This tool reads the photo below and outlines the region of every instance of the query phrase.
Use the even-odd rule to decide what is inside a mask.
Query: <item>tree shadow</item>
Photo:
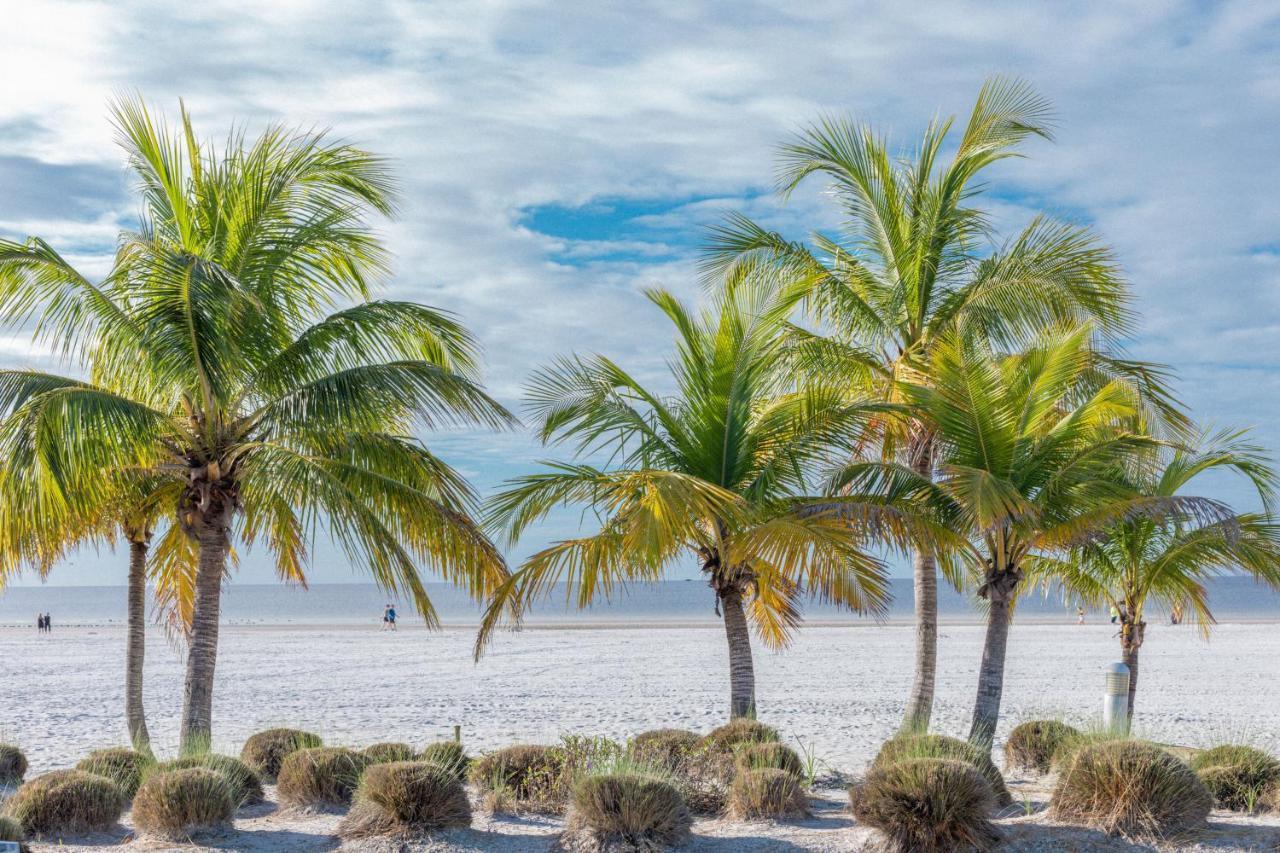
[[[195,835],[190,841],[206,848],[221,850],[263,849],[285,851],[329,851],[338,849],[341,842],[335,836],[278,828],[242,829],[214,835]]]

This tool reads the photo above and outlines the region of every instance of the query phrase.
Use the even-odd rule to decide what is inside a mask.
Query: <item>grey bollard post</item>
[[[1110,665],[1107,671],[1103,702],[1103,726],[1107,731],[1118,734],[1127,733],[1129,727],[1128,712],[1128,691],[1130,676],[1130,670],[1126,664],[1118,662]]]

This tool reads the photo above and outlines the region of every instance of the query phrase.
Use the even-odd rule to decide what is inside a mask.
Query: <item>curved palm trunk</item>
[[[915,648],[914,677],[902,725],[902,731],[927,732],[930,723],[936,677],[937,643],[937,569],[933,554],[917,551],[913,563],[915,626]],[[908,451],[913,470],[923,476],[932,478],[932,440],[926,438],[913,441]]]
[[[184,689],[184,702],[180,731],[180,752],[184,754],[208,748],[211,737],[211,720],[213,687],[217,650],[220,612],[220,591],[229,545],[227,528],[219,521],[206,518],[199,521],[196,531],[199,550],[188,657]]]
[[[756,717],[754,672],[749,627],[745,615],[741,592],[731,587],[719,593],[728,644],[730,671],[730,718]]]
[[[977,691],[969,738],[970,742],[990,749],[998,722],[1003,688],[1003,679],[1014,589],[1022,574],[1016,570],[999,572],[991,576],[980,592],[989,602],[987,625]]]
[[[136,750],[149,751],[149,735],[146,724],[143,700],[143,676],[145,652],[145,616],[147,540],[131,538],[127,599],[127,626],[125,692],[125,714],[131,742]]]
[[[1127,624],[1122,628],[1121,637],[1122,659],[1129,669],[1128,704],[1127,722],[1131,727],[1135,711],[1135,700],[1139,671],[1139,652],[1143,643],[1146,624],[1144,620],[1134,624]]]

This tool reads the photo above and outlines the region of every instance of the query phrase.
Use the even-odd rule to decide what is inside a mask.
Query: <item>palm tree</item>
[[[1242,573],[1280,587],[1280,529],[1270,513],[1277,485],[1276,473],[1264,452],[1238,432],[1208,436],[1197,449],[1163,450],[1154,464],[1138,467],[1136,487],[1141,494],[1161,499],[1180,495],[1196,478],[1219,471],[1243,476],[1259,497],[1264,512],[1232,513],[1214,520],[1139,518],[1107,528],[1103,536],[1077,547],[1069,559],[1041,567],[1050,583],[1060,583],[1065,592],[1091,604],[1113,607],[1119,612],[1121,654],[1130,671],[1128,710],[1132,721],[1139,670],[1139,653],[1145,638],[1147,608],[1151,602],[1177,612],[1192,612],[1206,635],[1214,620],[1204,581],[1228,573]]]
[[[31,464],[6,474],[30,478],[41,497],[32,510],[58,520],[61,505],[79,517],[99,517],[113,498],[112,480],[119,475],[155,477],[169,485],[176,525],[193,543],[196,567],[188,589],[190,622],[181,734],[183,749],[197,748],[210,737],[221,587],[233,538],[270,549],[282,579],[304,582],[309,543],[322,530],[386,590],[408,594],[431,627],[439,623],[416,566],[427,560],[448,580],[482,598],[509,578],[503,560],[471,518],[475,498],[465,480],[410,435],[416,425],[471,423],[501,428],[513,419],[478,386],[476,349],[468,333],[449,315],[411,302],[369,301],[369,282],[384,270],[384,254],[367,217],[392,210],[391,182],[382,160],[318,134],[269,129],[250,144],[235,132],[222,153],[198,141],[184,110],[180,130],[172,134],[138,102],[123,102],[114,114],[143,201],[140,228],[122,236],[116,266],[104,282],[90,282],[40,240],[7,246],[11,260],[0,279],[4,320],[38,319],[37,334],[54,338],[90,369],[85,380],[26,370],[0,371],[0,457],[28,458]]]
[[[737,214],[714,231],[705,257],[708,273],[736,276],[766,265],[808,291],[808,308],[829,334],[809,341],[813,364],[835,378],[842,376],[860,398],[898,401],[899,382],[929,383],[928,367],[936,343],[958,326],[1007,348],[1025,345],[1037,332],[1061,323],[1093,322],[1105,337],[1121,335],[1130,327],[1129,294],[1111,253],[1088,229],[1038,216],[1008,242],[996,243],[987,213],[973,204],[989,166],[1016,156],[1028,137],[1050,138],[1050,105],[1025,82],[994,77],[983,84],[950,163],[940,162],[954,119],[931,121],[913,160],[896,158],[885,138],[868,126],[837,119],[823,119],[783,146],[777,184],[785,197],[813,174],[824,175],[845,226],[839,238],[814,233],[810,245],[789,240]],[[927,730],[933,704],[937,637],[937,563],[926,546],[915,551],[913,569],[916,625],[914,678],[904,718],[904,730]],[[922,477],[932,477],[938,454],[934,432],[920,419],[872,420],[862,444],[910,467]],[[1127,365],[1138,379],[1152,386],[1152,403],[1161,408],[1167,403],[1143,365]]]
[[[528,558],[492,603],[496,609],[509,597],[523,606],[563,581],[579,608],[611,595],[630,581],[656,581],[690,554],[698,561],[724,622],[729,655],[731,717],[754,716],[757,708],[749,623],[769,647],[784,647],[800,620],[800,602],[810,595],[859,611],[880,612],[886,599],[884,566],[861,550],[850,524],[872,520],[901,539],[910,520],[888,508],[854,500],[808,498],[808,478],[829,447],[838,446],[863,411],[847,403],[843,389],[796,386],[786,350],[785,324],[796,296],[766,281],[753,280],[721,293],[699,317],[663,290],[647,293],[676,327],[677,355],[670,365],[674,396],[664,397],[603,356],[563,358],[535,374],[529,387],[528,401],[542,442],[573,443],[576,460],[546,463],[546,470],[516,479],[490,500],[488,518],[515,542],[521,533],[559,504],[585,504],[601,518],[598,531],[555,543]],[[493,627],[488,617],[477,644],[478,653]],[[590,464],[586,458],[608,458],[605,468]]]
[[[933,434],[937,453],[936,482],[907,465],[857,461],[845,467],[835,484],[868,488],[878,482],[894,482],[895,488],[927,495],[942,525],[966,537],[946,558],[974,574],[987,611],[986,633],[970,739],[990,746],[998,719],[1012,607],[1028,571],[1042,556],[1060,554],[1121,519],[1193,511],[1216,517],[1216,505],[1199,499],[1147,497],[1130,488],[1123,471],[1135,456],[1158,445],[1157,440],[1125,429],[1141,408],[1133,384],[1119,379],[1098,384],[1097,354],[1091,346],[1091,330],[1087,326],[1049,336],[1022,354],[998,357],[976,338],[954,333],[936,340],[924,384],[903,384],[902,395]]]

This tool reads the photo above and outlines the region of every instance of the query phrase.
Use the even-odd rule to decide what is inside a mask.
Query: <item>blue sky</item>
[[[512,404],[530,368],[569,350],[605,352],[641,375],[659,382],[670,335],[640,291],[657,284],[696,300],[693,266],[701,227],[734,208],[794,235],[838,226],[814,185],[783,204],[771,193],[774,145],[821,114],[849,115],[874,124],[907,149],[933,114],[965,114],[982,79],[992,73],[1022,74],[1055,103],[1058,140],[1030,145],[1027,157],[993,172],[990,202],[1000,225],[1013,229],[1039,209],[1093,225],[1115,246],[1144,314],[1130,354],[1174,366],[1182,397],[1198,418],[1223,425],[1257,426],[1260,440],[1279,448],[1280,191],[1274,134],[1280,118],[1280,10],[1260,2],[1099,4],[1002,2],[806,3],[784,11],[769,3],[375,2],[122,2],[31,2],[9,10],[0,78],[9,82],[0,104],[0,234],[39,234],[92,273],[104,270],[116,232],[135,212],[106,115],[112,93],[135,90],[170,113],[182,96],[203,134],[220,138],[234,121],[332,127],[337,135],[394,158],[405,198],[400,217],[383,228],[397,261],[385,292],[458,311],[486,345],[491,389]],[[543,453],[522,435],[455,433],[426,439],[485,489],[530,466]],[[54,583],[118,583],[124,578],[122,555],[88,553],[56,571]],[[0,335],[0,362],[50,367],[48,357],[13,329]],[[312,579],[345,582],[360,575],[320,541]],[[249,553],[240,580],[269,581],[266,559]],[[579,515],[565,512],[534,537],[572,532]]]

